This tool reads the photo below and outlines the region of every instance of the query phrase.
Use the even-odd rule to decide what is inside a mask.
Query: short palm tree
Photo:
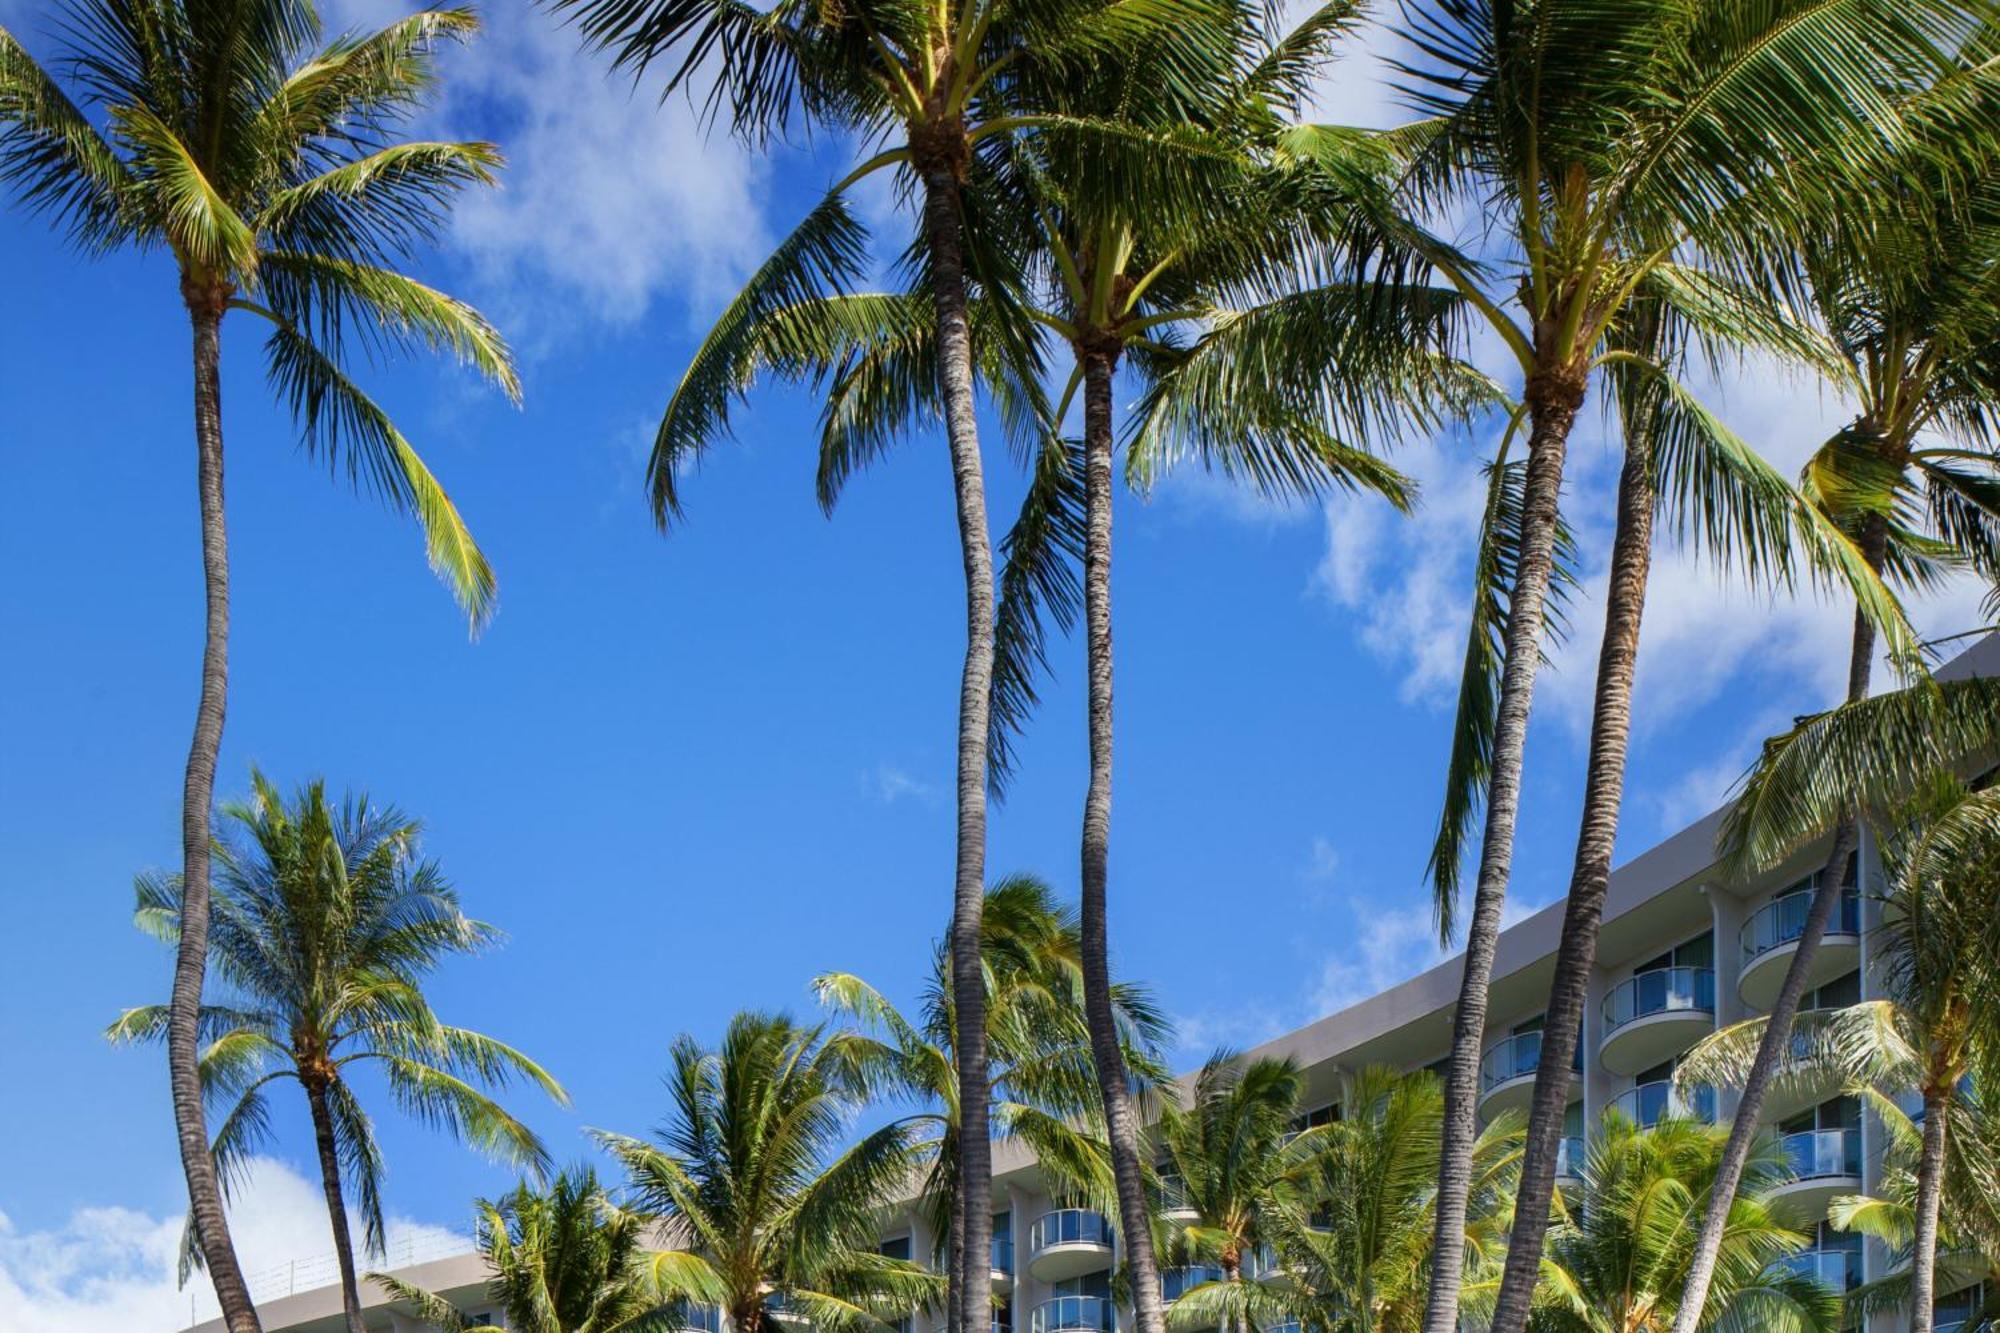
[[[506,1328],[522,1333],[663,1333],[690,1326],[672,1306],[661,1303],[646,1258],[647,1233],[642,1218],[617,1206],[600,1186],[592,1167],[565,1168],[541,1190],[524,1182],[498,1201],[478,1200],[478,1246],[492,1273],[486,1296],[503,1314]],[[466,1333],[474,1326],[453,1302],[389,1275],[377,1274],[371,1277],[392,1298],[411,1304],[419,1321],[444,1333]]]
[[[705,1051],[691,1035],[678,1038],[671,1051],[669,1118],[654,1142],[601,1131],[596,1137],[627,1171],[630,1207],[647,1217],[666,1243],[647,1258],[660,1300],[719,1307],[737,1333],[763,1333],[775,1315],[798,1315],[818,1329],[880,1332],[943,1294],[936,1279],[909,1261],[886,1258],[876,1251],[880,1209],[920,1165],[907,1126],[890,1123],[849,1142],[849,1130],[868,1093],[867,1069],[837,1036],[782,1016],[745,1012],[732,1019],[719,1049]]]
[[[1566,443],[1595,376],[1610,371],[1609,342],[1636,298],[1677,299],[1709,273],[1755,279],[1763,256],[1786,248],[1787,187],[1825,177],[1862,130],[1888,120],[1889,88],[1945,64],[1937,49],[1964,39],[1976,22],[1955,0],[1795,0],[1576,6],[1559,0],[1493,5],[1474,0],[1406,0],[1403,14],[1417,52],[1405,67],[1404,89],[1433,119],[1410,130],[1409,210],[1462,208],[1483,216],[1501,249],[1498,261],[1478,262],[1414,231],[1409,238],[1509,349],[1521,379],[1515,422],[1527,436],[1519,524],[1484,776],[1485,816],[1447,1084],[1445,1150],[1440,1164],[1437,1255],[1425,1324],[1427,1333],[1450,1333],[1458,1319],[1459,1269],[1455,1239],[1462,1231],[1491,966],[1510,869],[1525,738],[1555,552]],[[1495,1307],[1496,1328],[1520,1333],[1539,1269],[1539,1244],[1523,1244]],[[1441,919],[1451,918],[1456,894],[1456,842],[1434,862]]]
[[[538,1137],[483,1090],[523,1077],[562,1104],[568,1099],[553,1078],[520,1051],[479,1033],[440,1022],[423,993],[424,981],[448,956],[478,952],[497,938],[492,926],[466,917],[437,864],[418,855],[419,825],[392,808],[373,808],[364,793],[330,805],[322,782],[308,784],[288,803],[263,774],[253,773],[253,799],[222,810],[242,838],[218,841],[209,958],[226,991],[199,1014],[205,1040],[199,1069],[206,1097],[226,1108],[209,1154],[225,1191],[271,1134],[269,1089],[284,1080],[298,1083],[309,1109],[339,1271],[348,1333],[363,1333],[347,1201],[350,1190],[359,1205],[366,1248],[379,1255],[383,1246],[382,1159],[354,1075],[374,1068],[399,1109],[451,1132],[497,1159],[540,1171],[547,1155]],[[178,939],[184,902],[178,878],[143,876],[137,882],[136,924],[170,944]],[[159,1040],[169,1028],[170,1005],[128,1009],[108,1030],[113,1041]]]
[[[989,1078],[994,1133],[1028,1145],[1050,1181],[1075,1195],[1099,1199],[1112,1194],[1083,1005],[1079,937],[1075,912],[1058,904],[1047,884],[1028,876],[1012,876],[991,887],[982,916],[988,989]],[[954,1017],[948,955],[940,947],[916,1017],[907,1018],[863,979],[848,973],[825,973],[813,982],[822,1003],[859,1024],[860,1031],[837,1038],[850,1057],[868,1071],[870,1083],[922,1107],[902,1120],[925,1163],[921,1193],[932,1235],[944,1237],[943,1252],[957,1272],[962,1244],[964,1192],[958,1182],[960,1127]],[[1159,1054],[1167,1026],[1149,994],[1130,983],[1112,987],[1123,1059],[1150,1083],[1164,1076]]]
[[[1798,1075],[1827,1072],[1864,1094],[1913,1089],[1923,1100],[1921,1137],[1909,1209],[1911,1333],[1927,1333],[1931,1326],[1940,1213],[1952,1160],[1954,1127],[1960,1120],[1977,1118],[1979,1104],[1971,1085],[1976,1065],[2000,1057],[2000,790],[1971,791],[1947,774],[1939,774],[1903,807],[1881,843],[1888,881],[1876,954],[1887,998],[1817,1017],[1802,1030],[1789,1063]],[[1715,1033],[1693,1054],[1680,1076],[1742,1082],[1753,1066],[1772,1018],[1758,1018]],[[1874,1096],[1887,1124],[1904,1117]],[[1969,1181],[1984,1173],[1977,1166],[1956,1174]]]
[[[1699,1218],[1716,1178],[1725,1132],[1691,1120],[1668,1118],[1645,1130],[1612,1111],[1593,1140],[1583,1171],[1584,1205],[1551,1230],[1532,1327],[1552,1333],[1664,1333],[1679,1312]],[[1804,1248],[1808,1238],[1776,1221],[1762,1199],[1785,1176],[1782,1158],[1766,1140],[1732,1206],[1729,1230],[1700,1326],[1722,1333],[1829,1333],[1840,1327],[1840,1298],[1816,1279],[1784,1265],[1785,1257]]]
[[[92,255],[126,247],[169,254],[192,331],[194,419],[206,614],[200,693],[182,798],[182,925],[167,1046],[179,1151],[200,1239],[230,1333],[250,1333],[257,1325],[229,1240],[219,1189],[209,1167],[196,1050],[209,906],[210,809],[226,704],[229,614],[220,370],[222,322],[233,311],[266,325],[267,379],[296,416],[308,451],[420,520],[431,561],[479,626],[494,608],[494,575],[448,496],[407,439],[347,371],[347,354],[357,340],[372,351],[447,350],[518,397],[518,384],[504,340],[473,308],[400,273],[396,266],[441,231],[451,199],[462,187],[490,183],[499,156],[489,143],[404,141],[398,131],[435,85],[432,47],[472,34],[477,22],[467,9],[422,10],[377,31],[323,43],[316,11],[302,0],[187,4],[176,0],[71,0],[63,6],[69,88],[45,71],[13,36],[0,28],[0,178]]]

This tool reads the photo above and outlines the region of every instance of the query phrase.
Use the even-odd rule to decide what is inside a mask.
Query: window
[[[1705,932],[1635,967],[1635,974],[1679,968],[1712,968],[1714,961],[1713,932]]]
[[[903,1260],[910,1260],[912,1253],[911,1238],[907,1235],[884,1240],[878,1247],[879,1253],[888,1258]]]
[[[1512,1026],[1509,1035],[1519,1035],[1525,1033],[1542,1031],[1545,1025],[1545,1015],[1537,1015]]]
[[[1296,1117],[1292,1123],[1292,1128],[1297,1132],[1337,1122],[1342,1118],[1338,1104],[1331,1103],[1307,1111]]]
[[[1854,970],[1807,993],[1801,998],[1800,1011],[1844,1008],[1859,1003],[1861,999],[1861,980],[1859,970]]]

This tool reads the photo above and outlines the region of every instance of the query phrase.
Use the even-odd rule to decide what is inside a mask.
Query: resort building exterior
[[[1563,1159],[1564,1189],[1576,1189],[1587,1129],[1612,1107],[1644,1126],[1671,1112],[1726,1121],[1735,1101],[1727,1089],[1677,1095],[1671,1082],[1677,1060],[1715,1028],[1767,1011],[1796,950],[1822,849],[1750,883],[1732,883],[1719,872],[1714,845],[1724,812],[1717,811],[1631,859],[1612,875],[1571,1096]],[[993,1269],[994,1333],[1111,1333],[1123,1315],[1112,1306],[1110,1279],[1119,1258],[1112,1219],[1053,1199],[1026,1150],[1006,1142],[995,1146]],[[1815,1244],[1791,1261],[1838,1290],[1885,1275],[1890,1260],[1881,1247],[1823,1225],[1827,1205],[1835,1196],[1875,1191],[1881,1180],[1886,1131],[1856,1100],[1824,1089],[1820,1095],[1774,1091],[1767,1113],[1793,1172],[1775,1202]],[[1306,1074],[1309,1118],[1337,1117],[1343,1080],[1367,1065],[1419,1070],[1447,1057],[1461,965],[1458,957],[1245,1054],[1292,1058]],[[1496,957],[1480,1083],[1481,1118],[1527,1105],[1543,1051],[1539,1035],[1564,911],[1560,899],[1503,932]],[[1818,952],[1806,1007],[1839,1007],[1882,994],[1874,943],[1879,925],[1877,847],[1864,834],[1855,872]],[[267,1331],[309,1333],[340,1327],[340,1296],[330,1280],[325,1287],[258,1296]],[[462,1301],[467,1313],[500,1322],[483,1303],[482,1263],[470,1252],[413,1265],[398,1275]],[[910,1207],[884,1229],[884,1251],[904,1257],[931,1257],[940,1243]],[[2000,674],[2000,636],[1989,636],[1938,672],[1941,679]],[[1939,1292],[1936,1333],[1950,1333],[1976,1309],[1974,1292]],[[371,1289],[369,1326],[404,1333],[421,1327]],[[1208,1273],[1169,1273],[1167,1299]],[[942,1315],[915,1321],[914,1333],[942,1329]]]

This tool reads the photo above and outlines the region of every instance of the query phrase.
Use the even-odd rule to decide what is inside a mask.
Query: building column
[[[1718,885],[1705,883],[1700,890],[1710,904],[1716,991],[1716,1021],[1718,1030],[1752,1016],[1740,997],[1739,982],[1742,963],[1741,929],[1749,913],[1749,903]],[[1717,1088],[1717,1123],[1727,1123],[1733,1118],[1740,1100],[1740,1090],[1733,1088]]]
[[[1604,1035],[1603,1005],[1612,985],[1612,970],[1593,964],[1589,975],[1580,1041],[1583,1070],[1581,1077],[1583,1093],[1583,1132],[1586,1143],[1594,1136],[1598,1120],[1617,1092],[1616,1077],[1602,1068],[1598,1058],[1599,1047]]]

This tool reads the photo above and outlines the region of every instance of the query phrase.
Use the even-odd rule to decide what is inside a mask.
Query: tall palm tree
[[[479,627],[494,608],[494,574],[444,490],[394,423],[349,375],[345,352],[357,338],[372,349],[449,351],[518,398],[519,387],[505,342],[475,309],[400,273],[395,266],[436,236],[459,189],[489,182],[500,158],[490,143],[403,141],[400,128],[434,87],[433,46],[470,36],[477,22],[466,9],[423,10],[377,31],[322,43],[320,20],[305,0],[68,0],[62,65],[74,73],[68,91],[0,28],[0,178],[93,255],[124,247],[169,253],[192,332],[195,438],[206,613],[201,686],[182,799],[182,920],[167,1046],[177,1138],[198,1237],[231,1333],[258,1327],[230,1244],[220,1191],[209,1162],[196,1050],[209,906],[210,806],[226,705],[229,565],[224,516],[220,354],[223,318],[235,310],[267,323],[267,377],[296,417],[309,451],[420,520],[431,561]]]
[[[1903,586],[1921,587],[1954,568],[1967,568],[2000,587],[2000,461],[1989,419],[2000,376],[1993,350],[2000,327],[1990,295],[2000,278],[2000,199],[1991,183],[1996,117],[1986,78],[1991,32],[1965,44],[1960,65],[1899,107],[1913,142],[1808,228],[1801,263],[1813,312],[1825,333],[1822,371],[1851,404],[1855,418],[1818,451],[1805,470],[1804,487],[1827,516],[1850,533],[1870,566]],[[1772,1007],[1765,1046],[1746,1076],[1735,1116],[1726,1183],[1749,1150],[1769,1085],[1786,1053],[1790,1029],[1859,837],[1858,809],[1829,829],[1831,844],[1793,957]],[[1857,610],[1848,650],[1846,702],[1867,698],[1877,648],[1874,623]],[[1722,1190],[1704,1221],[1704,1249],[1717,1245],[1728,1190]]]
[[[601,1131],[595,1137],[626,1169],[632,1206],[662,1232],[667,1245],[647,1257],[660,1300],[719,1306],[736,1333],[762,1333],[774,1317],[799,1315],[816,1328],[852,1333],[884,1330],[941,1294],[937,1280],[909,1261],[886,1258],[875,1250],[880,1208],[919,1164],[906,1126],[886,1124],[849,1143],[848,1132],[867,1095],[867,1069],[837,1036],[779,1015],[744,1012],[732,1018],[720,1047],[712,1052],[684,1033],[670,1050],[670,1116],[654,1142]]]
[[[1127,0],[976,0],[963,4],[909,4],[896,0],[782,0],[764,11],[737,0],[551,0],[556,8],[576,15],[587,40],[612,52],[618,65],[641,71],[660,61],[674,62],[669,89],[713,71],[709,111],[727,110],[733,132],[761,143],[799,117],[887,146],[840,181],[751,279],[711,331],[669,404],[648,462],[653,512],[663,526],[680,514],[677,478],[727,426],[727,409],[747,384],[733,369],[774,308],[845,286],[857,271],[867,236],[844,202],[846,189],[878,170],[901,168],[919,196],[922,226],[912,250],[928,290],[936,382],[950,458],[966,595],[966,646],[960,682],[956,778],[956,843],[952,953],[960,1067],[966,1254],[984,1255],[990,1240],[991,1164],[979,919],[985,888],[986,804],[994,670],[994,572],[976,416],[973,299],[978,285],[1007,284],[1015,266],[1003,237],[968,234],[967,185],[981,172],[980,153],[1021,124],[1009,107],[1009,87],[1038,62],[1093,58],[1150,31],[1173,30],[1188,7]],[[969,1328],[987,1327],[991,1293],[984,1275],[954,1274],[955,1315]]]
[[[1443,1098],[1440,1080],[1426,1071],[1404,1074],[1375,1066],[1355,1073],[1341,1088],[1341,1118],[1303,1131],[1280,1147],[1282,1169],[1267,1173],[1276,1183],[1255,1211],[1263,1261],[1272,1267],[1256,1282],[1206,1284],[1183,1296],[1172,1309],[1175,1328],[1193,1329],[1223,1325],[1271,1330],[1293,1325],[1341,1333],[1412,1333],[1422,1326],[1428,1279],[1436,1171],[1443,1118]],[[1519,1162],[1520,1122],[1512,1115],[1499,1117],[1483,1131],[1476,1146],[1468,1228],[1461,1240],[1476,1280],[1495,1270],[1511,1216],[1511,1198]]]
[[[1669,1118],[1643,1130],[1615,1111],[1608,1113],[1583,1166],[1583,1193],[1588,1202],[1551,1231],[1534,1325],[1551,1333],[1664,1333],[1680,1309],[1694,1245],[1694,1223],[1714,1185],[1724,1141],[1723,1132],[1695,1121]],[[1749,1189],[1733,1201],[1727,1245],[1701,1326],[1723,1333],[1831,1333],[1840,1326],[1840,1298],[1813,1277],[1784,1266],[1784,1257],[1805,1248],[1807,1238],[1779,1223],[1763,1199],[1785,1176],[1782,1159],[1767,1142],[1746,1180]]]
[[[1913,1089],[1923,1100],[1922,1128],[1910,1213],[1912,1333],[1930,1333],[1939,1219],[1955,1122],[1975,1113],[1970,1082],[1977,1062],[2000,1055],[2000,895],[2000,788],[1971,793],[1954,777],[1940,773],[1904,806],[1882,845],[1889,887],[1882,897],[1883,922],[1875,955],[1888,997],[1822,1016],[1801,1030],[1789,1062],[1800,1075],[1829,1070],[1857,1091]],[[1679,1076],[1698,1078],[1707,1074],[1739,1084],[1748,1074],[1772,1020],[1758,1017],[1708,1037]],[[1892,1124],[1901,1114],[1883,1105],[1885,1119]]]
[[[478,1246],[491,1272],[486,1297],[501,1309],[507,1328],[522,1333],[662,1333],[692,1325],[673,1305],[661,1303],[645,1257],[647,1237],[643,1218],[612,1203],[588,1165],[562,1170],[542,1190],[525,1183],[496,1201],[478,1200]],[[445,1333],[467,1333],[474,1326],[453,1302],[388,1274],[374,1274],[370,1277],[389,1295],[414,1307],[418,1320]]]
[[[1440,1164],[1437,1255],[1426,1316],[1426,1333],[1450,1333],[1457,1319],[1461,1272],[1454,1238],[1462,1232],[1490,973],[1511,862],[1523,749],[1555,552],[1566,441],[1613,333],[1637,296],[1674,296],[1676,266],[1695,256],[1708,271],[1736,273],[1781,244],[1788,210],[1779,188],[1883,118],[1887,97],[1877,90],[1907,69],[1937,66],[1936,39],[1972,26],[1950,0],[1909,5],[1873,0],[1737,0],[1580,7],[1550,0],[1495,5],[1476,0],[1406,0],[1405,18],[1418,53],[1404,69],[1405,91],[1434,118],[1416,130],[1407,194],[1417,207],[1465,207],[1482,212],[1504,247],[1500,261],[1480,263],[1420,234],[1412,237],[1427,261],[1456,287],[1512,354],[1522,382],[1513,424],[1527,431],[1518,544],[1512,554],[1501,664],[1483,776],[1485,819],[1447,1082],[1445,1150]],[[1470,814],[1462,809],[1433,856],[1441,926],[1454,924],[1459,844]],[[1497,1326],[1514,1333],[1526,1319],[1534,1259],[1526,1255],[1496,1308]],[[1811,114],[1776,111],[1797,102]]]
[[[1107,1196],[1105,1148],[1098,1136],[1101,1114],[1083,1006],[1079,935],[1074,911],[1059,905],[1047,885],[1029,876],[1012,876],[991,887],[981,916],[988,990],[989,1096],[995,1133],[1029,1145],[1049,1179],[1082,1196]],[[954,1018],[948,951],[940,947],[915,1019],[904,1017],[887,998],[852,973],[828,973],[813,982],[822,1003],[859,1024],[862,1031],[838,1038],[852,1059],[869,1071],[870,1081],[922,1107],[903,1119],[926,1165],[920,1193],[932,1234],[943,1238],[950,1271],[960,1271],[962,1192],[958,1179],[960,1122]],[[1150,1083],[1164,1076],[1159,1054],[1167,1026],[1150,996],[1140,987],[1121,982],[1112,989],[1123,1059]]]
[[[227,1107],[208,1153],[225,1194],[270,1136],[268,1088],[284,1080],[298,1083],[309,1109],[339,1271],[348,1333],[364,1333],[345,1191],[358,1198],[366,1247],[380,1255],[385,1237],[381,1195],[382,1158],[352,1077],[377,1068],[398,1107],[502,1160],[540,1171],[548,1157],[538,1137],[483,1090],[523,1077],[566,1105],[561,1085],[522,1052],[479,1033],[439,1022],[422,991],[425,978],[450,955],[476,953],[497,939],[493,927],[467,917],[435,861],[419,858],[419,825],[392,808],[374,808],[365,794],[350,795],[335,809],[319,781],[303,786],[290,803],[261,773],[253,772],[253,799],[222,808],[242,838],[218,840],[208,956],[227,990],[221,1002],[204,1006],[199,1021],[207,1042],[199,1067],[205,1095]],[[144,875],[137,880],[135,924],[171,945],[180,938],[185,892],[179,878]],[[173,1022],[170,1004],[127,1009],[106,1033],[113,1041],[160,1040]],[[205,1256],[187,1247],[188,1262]]]

